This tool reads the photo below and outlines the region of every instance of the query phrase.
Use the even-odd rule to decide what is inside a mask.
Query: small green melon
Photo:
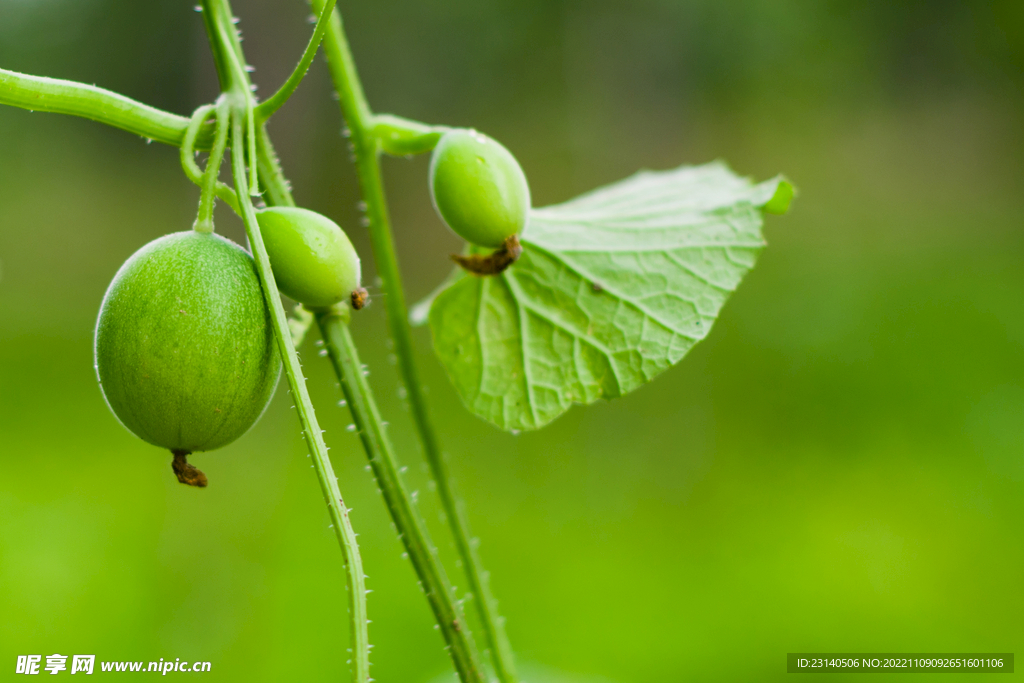
[[[103,395],[119,421],[137,436],[154,445],[180,453],[213,450],[236,440],[254,425],[268,405],[280,376],[281,362],[252,257],[238,245],[218,235],[188,231],[166,235],[147,244],[128,259],[117,272],[103,300],[95,332],[95,364]]]
[[[498,142],[474,130],[456,129],[444,134],[433,151],[429,174],[431,195],[436,209],[449,228],[472,244],[493,249],[501,248],[509,238],[520,233],[526,225],[530,206],[530,193],[526,178],[515,157]]]
[[[272,207],[258,211],[257,219],[278,287],[285,294],[300,303],[312,308],[324,308],[352,298],[354,292],[360,289],[361,271],[360,259],[345,232],[329,218],[310,210],[294,207]]]

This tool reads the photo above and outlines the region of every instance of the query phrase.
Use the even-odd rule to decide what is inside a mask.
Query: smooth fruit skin
[[[431,194],[437,211],[448,226],[457,234],[473,244],[494,249],[500,248],[508,237],[521,233],[526,225],[530,204],[530,195],[526,177],[513,155],[500,143],[474,130],[456,129],[443,134],[433,153],[429,173]]]
[[[327,217],[306,209],[291,207],[272,207],[257,212],[257,218],[275,277],[280,291],[300,303],[313,308],[324,308],[350,298],[353,292],[359,288],[361,280],[361,266],[359,257],[344,231]]]
[[[267,406],[280,377],[281,363],[252,257],[238,245],[220,236],[189,231],[166,235],[147,244],[128,259],[117,272],[103,299],[95,334],[95,364],[101,388],[111,410],[127,429],[151,444],[168,449],[192,452],[211,450],[233,442],[253,426]]]

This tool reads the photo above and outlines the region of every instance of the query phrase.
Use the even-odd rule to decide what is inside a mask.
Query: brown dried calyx
[[[520,256],[522,252],[522,247],[517,236],[513,235],[506,239],[501,248],[488,255],[464,255],[452,254],[450,258],[465,270],[473,274],[481,276],[488,276],[500,274],[515,262]]]
[[[191,453],[188,451],[176,450],[172,450],[173,457],[172,464],[172,468],[179,482],[191,486],[202,488],[206,487],[208,483],[206,475],[201,471],[187,461],[187,457]]]
[[[364,287],[360,287],[351,292],[350,299],[353,310],[360,310],[365,307],[368,302],[369,296],[367,291]]]

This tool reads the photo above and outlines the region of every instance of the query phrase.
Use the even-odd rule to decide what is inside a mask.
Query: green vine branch
[[[229,106],[225,98],[220,98],[217,104],[202,105],[192,114],[180,151],[180,161],[186,176],[202,189],[199,214],[196,223],[196,228],[204,232],[211,232],[213,228],[212,217],[214,193],[228,204],[237,215],[241,216],[241,210],[235,191],[218,180],[221,161],[226,149],[229,128]],[[195,142],[198,132],[211,112],[216,112],[216,129],[214,142],[205,171],[200,169],[195,160]]]
[[[283,172],[279,160],[264,125],[257,127],[257,163],[260,176],[263,180],[263,185],[265,192],[264,198],[269,205],[276,206],[296,206],[291,193],[291,187]]]
[[[270,118],[292,95],[305,75],[311,65],[330,20],[336,0],[328,0],[320,10],[317,22],[309,42],[299,62],[285,83],[268,99],[256,107],[256,115],[258,120],[262,122]]]
[[[334,312],[317,313],[316,318],[333,366],[338,377],[360,438],[368,455],[370,464],[387,506],[418,577],[423,590],[449,645],[449,650],[463,683],[479,683],[483,681],[474,647],[466,629],[465,620],[458,603],[453,600],[454,590],[437,557],[437,552],[430,540],[427,529],[399,475],[399,468],[348,328],[346,317]]]
[[[196,229],[213,231],[213,219],[214,197],[223,194],[225,200],[236,213],[240,213],[236,194],[218,180],[222,160],[226,147],[229,130],[230,106],[226,99],[221,98],[216,105],[216,134],[214,144],[207,162],[207,166],[202,177],[200,202],[196,222]]]
[[[381,152],[395,156],[409,156],[432,151],[440,138],[451,127],[430,125],[389,114],[374,114],[370,128],[371,135],[377,140]]]
[[[227,0],[218,0],[217,4],[204,3],[204,16],[208,17],[207,26],[213,30],[210,36],[211,44],[220,46],[221,65],[226,78],[221,84],[230,84],[227,94],[231,102],[233,127],[240,112],[244,119],[244,135],[235,135],[232,127],[232,144],[233,172],[236,176],[242,170],[248,170],[248,185],[246,194],[253,196],[258,195],[258,169],[256,161],[255,106],[252,94],[252,87],[243,64],[244,58],[241,50],[240,39]],[[250,163],[245,167],[243,155],[241,169],[234,163],[236,151],[240,153],[244,146]],[[241,191],[236,180],[236,192],[241,195]]]
[[[0,103],[28,110],[72,115],[89,119],[127,131],[148,139],[180,147],[189,123],[189,118],[166,112],[105,89],[71,81],[23,74],[0,69]],[[213,143],[214,125],[206,124],[199,131],[195,142],[196,149],[209,150]]]

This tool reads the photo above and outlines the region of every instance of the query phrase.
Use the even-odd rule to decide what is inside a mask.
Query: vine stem
[[[226,146],[230,123],[230,104],[224,99],[218,101],[216,109],[216,122],[217,127],[215,139],[202,180],[200,203],[196,221],[197,227],[205,229],[208,225],[209,232],[214,230],[213,215],[215,199],[219,182],[218,178],[222,160]],[[227,201],[239,214],[237,205]],[[237,202],[237,197],[228,196]]]
[[[269,98],[256,107],[256,118],[262,122],[270,118],[292,95],[305,75],[314,58],[330,19],[336,0],[327,0],[319,12],[316,25],[312,36],[299,62],[285,83]]]
[[[244,169],[244,157],[241,145],[233,142],[242,138],[245,113],[244,110],[232,114],[232,162],[236,191],[240,197],[244,223],[274,326],[274,331],[302,426],[305,439],[336,536],[342,551],[346,568],[350,635],[352,655],[352,679],[354,683],[366,683],[370,682],[368,625],[366,603],[365,576],[355,534],[322,435],[307,389],[288,325],[287,317],[280,299],[248,190]]]
[[[105,89],[72,81],[29,75],[0,69],[0,103],[33,111],[67,114],[85,118],[128,131],[148,139],[180,147],[189,123],[189,118],[166,112]],[[209,151],[214,139],[214,124],[203,125],[196,139],[196,149]]]
[[[504,683],[513,683],[517,680],[511,646],[506,634],[477,551],[470,539],[468,523],[457,500],[430,415],[415,361],[411,330],[385,198],[379,156],[380,142],[375,132],[377,122],[366,100],[337,10],[322,42],[342,111],[350,132],[357,171],[366,207],[373,253],[383,285],[387,318],[394,343],[401,377],[406,388],[413,417],[460,558],[479,614],[499,679]],[[313,0],[314,11],[321,10],[324,0]],[[386,117],[391,124],[393,117]]]
[[[348,328],[347,307],[344,315],[334,312],[318,312],[316,318],[333,366],[339,379],[355,424],[384,499],[437,621],[448,643],[448,648],[460,677],[466,683],[479,683],[483,680],[476,658],[475,649],[466,629],[465,620],[457,602],[453,600],[454,590],[437,557],[437,551],[430,541],[427,529],[400,477],[397,462]]]
[[[180,150],[181,165],[187,177],[201,187],[201,196],[196,220],[193,226],[195,230],[208,233],[214,231],[213,218],[214,196],[221,196],[239,217],[241,212],[235,191],[218,180],[221,163],[226,148],[230,125],[230,108],[226,98],[220,97],[216,104],[203,105],[193,113]],[[195,161],[195,139],[199,129],[209,114],[216,111],[216,129],[215,140],[208,159],[206,171],[201,171]]]
[[[252,97],[247,76],[241,66],[241,54],[233,24],[229,31],[225,23],[232,16],[227,0],[203,0],[204,16],[224,86],[231,105],[231,154],[234,183],[257,271],[272,320],[274,331],[307,445],[335,533],[342,551],[346,568],[352,659],[351,671],[353,683],[369,683],[369,648],[367,624],[365,577],[355,535],[337,481],[306,386],[305,381],[249,193],[252,183],[246,176],[244,130],[249,124],[252,111]],[[232,44],[224,40],[225,32],[233,36]],[[253,167],[257,158],[252,154]]]
[[[180,159],[182,168],[188,178],[203,190],[207,188],[208,183],[213,182],[213,192],[228,204],[237,215],[241,216],[241,210],[234,190],[218,180],[220,163],[226,149],[228,133],[230,129],[229,119],[230,115],[228,103],[221,97],[216,105],[211,104],[199,107],[193,114],[180,149]],[[195,159],[195,138],[209,112],[214,110],[217,112],[217,127],[214,141],[207,163],[206,171],[200,170]],[[210,207],[211,214],[210,225],[212,229],[212,203]],[[216,164],[217,169],[211,169],[210,164]]]

